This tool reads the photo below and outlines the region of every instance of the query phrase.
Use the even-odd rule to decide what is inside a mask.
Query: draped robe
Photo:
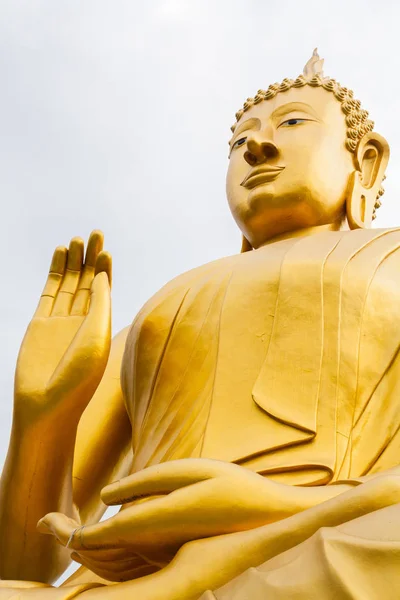
[[[164,461],[186,457],[205,457],[234,462],[283,483],[302,485],[319,485],[378,472],[399,464],[400,435],[399,380],[400,306],[400,229],[323,233],[299,239],[285,240],[241,255],[220,260],[185,274],[172,281],[147,303],[137,317],[129,333],[123,364],[122,381],[133,430],[134,470]]]
[[[399,229],[326,233],[304,238],[283,241],[236,257],[224,259],[195,270],[171,282],[144,307],[133,326],[127,344],[123,372],[126,401],[134,428],[133,443],[135,470],[166,460],[192,456],[213,458],[234,462],[284,483],[298,485],[318,485],[376,475],[400,464],[400,358],[400,233]],[[400,504],[349,521],[341,515],[342,525],[322,528],[308,540],[254,568],[248,570],[214,593],[206,592],[203,599],[233,600],[298,598],[379,598],[390,593],[400,565],[400,527],[393,527],[400,519]]]

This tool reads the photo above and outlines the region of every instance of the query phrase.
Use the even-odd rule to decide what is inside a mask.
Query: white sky
[[[390,140],[392,152],[384,202],[375,225],[383,227],[400,223],[400,122],[398,108],[400,95],[399,6],[395,1],[337,0],[333,2],[306,0],[94,0],[2,0],[0,7],[0,120],[0,187],[2,214],[0,222],[1,280],[0,311],[0,466],[5,457],[11,420],[13,375],[18,347],[42,289],[53,248],[78,234],[86,238],[92,228],[102,228],[114,260],[114,332],[129,324],[143,303],[169,279],[187,269],[240,250],[240,236],[227,208],[224,189],[229,128],[242,101],[270,83],[298,75],[316,45],[325,61],[325,72],[353,90],[376,123],[376,129]]]

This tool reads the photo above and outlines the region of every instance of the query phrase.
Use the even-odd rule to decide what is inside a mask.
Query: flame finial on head
[[[304,78],[308,81],[312,79],[315,75],[319,75],[323,79],[323,69],[324,59],[320,59],[317,49],[315,47],[312,57],[309,59],[304,68],[303,71]]]

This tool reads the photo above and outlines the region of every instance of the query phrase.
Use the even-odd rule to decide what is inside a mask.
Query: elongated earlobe
[[[374,209],[389,158],[389,146],[385,138],[374,132],[370,132],[361,139],[356,150],[355,161],[356,165],[356,169],[350,177],[347,197],[346,208],[347,218],[350,229],[369,228],[372,224]]]

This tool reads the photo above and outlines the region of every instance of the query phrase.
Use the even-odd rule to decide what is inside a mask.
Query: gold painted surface
[[[131,326],[111,340],[110,303],[111,261],[99,232],[92,233],[84,260],[82,240],[75,238],[68,248],[56,249],[45,290],[22,344],[16,371],[13,425],[9,451],[0,486],[0,598],[109,599],[213,599],[390,597],[393,586],[399,586],[400,526],[400,412],[398,407],[400,372],[400,229],[369,230],[378,205],[390,149],[350,91],[322,75],[322,62],[314,52],[301,77],[262,89],[239,110],[230,145],[227,192],[230,208],[243,236],[242,253],[199,267],[174,279],[145,304]],[[58,589],[51,586],[72,558],[83,566]],[[117,515],[98,523],[107,505],[124,505]]]

